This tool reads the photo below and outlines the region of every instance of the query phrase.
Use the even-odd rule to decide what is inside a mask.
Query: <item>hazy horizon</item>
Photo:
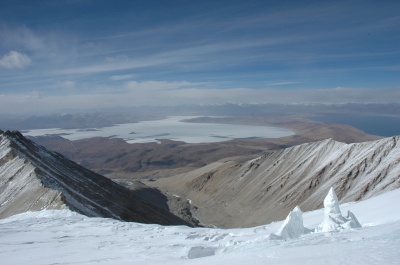
[[[189,104],[258,103],[400,103],[400,17],[398,12],[400,5],[399,1],[336,1],[332,3],[316,1],[200,1],[117,1],[41,1],[29,2],[16,0],[1,3],[0,12],[0,112],[22,113],[59,112],[64,109],[87,109],[141,106],[169,106]]]

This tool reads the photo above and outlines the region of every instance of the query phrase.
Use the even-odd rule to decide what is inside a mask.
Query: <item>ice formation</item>
[[[289,214],[280,228],[275,235],[279,237],[277,238],[284,239],[293,238],[297,238],[308,231],[309,230],[305,228],[303,224],[302,212],[298,205],[289,213]]]
[[[338,231],[351,228],[357,228],[361,226],[354,214],[348,211],[347,217],[342,216],[340,209],[338,200],[333,188],[331,187],[328,194],[324,200],[324,219],[322,223],[314,230],[317,232],[325,232]]]

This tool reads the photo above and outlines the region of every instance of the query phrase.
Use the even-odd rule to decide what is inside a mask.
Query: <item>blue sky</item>
[[[400,1],[202,1],[168,0],[158,1],[144,0],[118,1],[96,0],[78,0],[36,1],[0,0],[0,111],[13,107],[21,111],[56,111],[62,108],[86,108],[140,105],[217,104],[228,102],[257,103],[288,103],[321,102],[334,103],[357,102],[400,102]]]

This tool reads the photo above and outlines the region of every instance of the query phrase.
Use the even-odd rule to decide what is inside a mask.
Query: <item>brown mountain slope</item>
[[[195,216],[205,224],[211,224],[220,227],[246,227],[259,225],[283,219],[294,206],[299,205],[304,212],[322,207],[321,201],[330,187],[334,187],[341,202],[345,202],[364,199],[400,187],[400,151],[399,136],[368,142],[349,144],[337,142],[331,139],[312,143],[304,144],[281,150],[271,152],[252,160],[242,163],[231,160],[224,160],[185,174],[158,180],[149,184],[164,190],[168,193],[174,193],[190,200],[194,206],[198,207]]]

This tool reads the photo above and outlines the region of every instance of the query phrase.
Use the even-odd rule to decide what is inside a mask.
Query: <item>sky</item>
[[[247,103],[336,103],[359,102],[400,103],[400,1],[254,1],[138,0],[125,1],[97,0],[71,0],[43,1],[0,0],[0,112],[23,112],[56,111],[69,108],[81,109],[154,105]]]

